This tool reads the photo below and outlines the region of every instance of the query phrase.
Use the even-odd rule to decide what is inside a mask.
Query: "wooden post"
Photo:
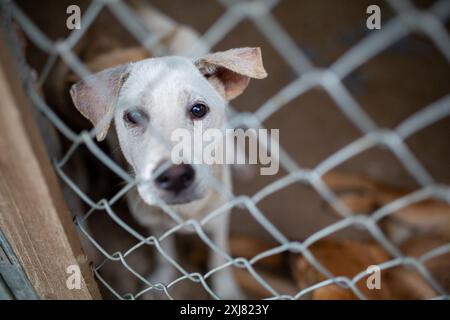
[[[30,105],[22,88],[11,52],[6,44],[6,38],[0,28],[0,227],[14,251],[32,285],[41,299],[97,299],[101,298],[86,257],[82,251],[80,242],[56,176],[49,159],[39,132],[33,118]],[[81,289],[68,289],[66,282],[70,274],[65,272],[70,265],[79,265],[81,272]]]

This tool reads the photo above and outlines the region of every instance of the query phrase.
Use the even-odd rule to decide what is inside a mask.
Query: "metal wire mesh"
[[[437,183],[404,142],[406,138],[426,127],[450,115],[450,95],[445,96],[405,119],[394,129],[378,127],[344,85],[343,80],[353,71],[397,41],[413,32],[421,32],[431,40],[448,62],[450,58],[450,38],[443,25],[450,14],[450,1],[443,0],[437,2],[425,11],[419,10],[408,0],[395,0],[387,1],[396,13],[396,17],[383,25],[382,29],[365,37],[326,68],[317,68],[300,47],[296,45],[271,12],[279,1],[273,0],[245,2],[220,0],[220,4],[225,8],[225,12],[201,38],[201,45],[194,45],[191,53],[201,54],[216,44],[244,19],[249,19],[271,44],[295,72],[297,77],[252,113],[240,113],[232,109],[230,123],[234,128],[243,125],[255,128],[263,128],[263,122],[291,101],[315,87],[321,87],[330,95],[340,110],[362,133],[362,137],[352,142],[311,169],[304,168],[297,164],[280,145],[279,163],[289,174],[268,185],[252,196],[231,196],[229,202],[200,220],[190,220],[184,221],[165,204],[161,202],[161,206],[178,224],[160,237],[144,237],[124,222],[112,209],[113,205],[135,186],[137,181],[113,161],[94,142],[95,130],[76,133],[66,125],[37,93],[26,74],[23,75],[27,93],[34,104],[72,144],[63,157],[54,163],[56,171],[64,182],[91,208],[85,215],[76,217],[75,222],[83,235],[103,254],[105,261],[120,261],[127,270],[141,280],[145,287],[142,291],[121,296],[101,276],[99,272],[103,264],[93,267],[97,279],[119,299],[137,299],[150,290],[163,291],[171,299],[170,288],[185,279],[202,284],[212,298],[220,298],[209,286],[207,279],[224,268],[236,267],[246,269],[270,294],[269,299],[298,299],[315,290],[333,283],[351,290],[360,299],[366,298],[356,284],[368,274],[365,269],[353,278],[336,277],[317,260],[308,248],[315,242],[350,226],[365,228],[393,258],[379,266],[383,271],[401,265],[410,267],[417,271],[439,295],[435,298],[445,298],[449,295],[434,278],[425,265],[428,260],[450,252],[450,243],[430,251],[418,258],[404,255],[386,236],[378,225],[379,221],[399,209],[427,199],[437,199],[450,203],[450,187]],[[376,210],[370,215],[352,213],[323,180],[324,175],[344,162],[374,146],[384,146],[394,154],[420,186],[418,190],[399,198]],[[37,27],[13,1],[6,1],[13,17],[34,44],[50,55],[47,65],[51,65],[56,57],[61,57],[81,78],[91,73],[73,51],[74,47],[102,10],[110,10],[127,30],[145,47],[158,55],[164,55],[167,51],[160,39],[147,30],[124,1],[105,1],[93,1],[82,17],[83,29],[72,31],[66,39],[53,42]],[[268,220],[258,207],[259,203],[271,194],[299,181],[310,186],[333,208],[341,215],[342,219],[313,234],[304,241],[291,241]],[[243,206],[264,229],[277,241],[278,245],[249,259],[231,257],[229,252],[223,252],[204,232],[203,227],[221,215],[229,213],[229,208]],[[276,291],[253,267],[259,260],[287,251],[301,253],[327,279],[292,295]],[[94,156],[127,183],[124,188],[110,199],[92,200],[63,172],[63,168],[80,145],[85,145]],[[161,243],[182,228],[194,230],[210,249],[226,258],[226,263],[203,274],[190,273],[163,250]],[[139,240],[138,244],[122,252],[108,253],[84,227],[86,221],[95,210],[104,210],[117,224]],[[182,275],[170,283],[152,283],[128,264],[126,258],[144,244],[155,247]]]

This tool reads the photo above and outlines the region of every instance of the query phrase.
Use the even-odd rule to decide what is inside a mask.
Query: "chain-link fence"
[[[450,190],[448,186],[437,183],[407,145],[405,139],[450,115],[450,96],[446,95],[405,119],[394,129],[379,127],[354,97],[343,81],[354,71],[395,43],[413,32],[419,32],[428,37],[449,63],[450,57],[450,40],[445,24],[450,14],[450,0],[437,1],[425,10],[418,9],[409,1],[392,0],[387,2],[394,12],[394,17],[383,24],[381,29],[369,33],[326,68],[317,67],[303,50],[297,46],[271,12],[278,4],[277,0],[248,1],[225,1],[218,1],[225,11],[200,38],[198,43],[185,50],[191,55],[200,55],[207,52],[244,20],[251,21],[295,73],[295,79],[285,86],[253,112],[239,112],[231,106],[229,124],[233,127],[263,128],[263,123],[290,102],[314,88],[319,87],[328,93],[339,109],[361,132],[362,136],[329,156],[318,165],[310,169],[301,166],[280,146],[279,164],[288,173],[251,196],[233,195],[216,181],[210,180],[211,187],[229,195],[229,201],[200,220],[183,220],[171,207],[160,201],[161,207],[177,224],[161,236],[144,236],[119,217],[112,207],[139,183],[114,161],[94,142],[96,130],[75,132],[52,109],[37,91],[27,68],[21,70],[27,94],[35,106],[71,144],[62,158],[55,161],[55,169],[61,178],[90,209],[83,214],[75,217],[75,222],[81,233],[103,256],[105,261],[93,267],[97,278],[116,298],[136,299],[151,291],[162,291],[171,299],[171,288],[181,281],[188,280],[202,285],[211,298],[220,298],[209,285],[209,278],[226,268],[246,269],[259,284],[266,289],[268,299],[299,299],[320,288],[333,284],[349,289],[360,299],[366,298],[356,284],[369,274],[365,269],[352,278],[334,275],[317,259],[309,247],[316,242],[351,226],[368,231],[381,247],[389,253],[391,259],[378,265],[382,271],[401,266],[417,271],[436,292],[436,298],[446,298],[448,294],[442,284],[437,281],[425,265],[430,259],[450,253],[450,243],[440,245],[418,257],[405,255],[383,231],[379,224],[381,220],[401,209],[428,199],[435,199],[450,204]],[[375,146],[382,146],[390,150],[404,166],[420,187],[416,190],[391,201],[369,214],[355,214],[324,181],[323,176],[339,165]],[[91,73],[73,50],[86,31],[102,10],[109,10],[129,33],[155,57],[169,53],[162,41],[166,35],[155,35],[140,21],[127,1],[92,1],[82,17],[82,28],[71,32],[68,38],[54,42],[43,32],[34,23],[14,1],[3,1],[12,18],[36,47],[49,54],[49,58],[39,77],[40,84],[44,82],[56,59],[61,58],[81,79]],[[312,234],[303,241],[292,241],[277,228],[260,209],[258,204],[273,193],[297,182],[311,186],[329,206],[341,216],[340,220]],[[232,256],[218,247],[204,230],[204,226],[230,211],[234,207],[244,208],[277,243],[275,247],[260,253],[250,259]],[[284,252],[299,253],[326,279],[299,291],[294,295],[277,291],[254,267],[259,261]],[[92,199],[62,170],[81,146],[85,146],[104,166],[111,170],[125,182],[125,186],[111,198],[98,201]],[[161,244],[181,229],[193,230],[210,249],[226,259],[226,263],[204,273],[190,272],[166,253]],[[124,251],[108,252],[85,227],[94,211],[104,211],[119,226],[138,240],[137,244]],[[146,274],[141,274],[128,264],[127,257],[142,246],[153,246],[181,275],[170,283],[151,283]],[[111,260],[124,265],[123,272],[130,273],[142,282],[142,291],[125,294],[119,293],[100,275],[103,265]],[[20,64],[25,67],[27,63],[23,58]],[[16,42],[17,57],[21,55]]]

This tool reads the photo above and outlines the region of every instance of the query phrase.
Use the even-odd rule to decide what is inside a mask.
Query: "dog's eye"
[[[199,103],[195,103],[191,108],[190,112],[192,116],[194,119],[198,119],[202,118],[206,115],[209,110],[209,109],[205,104]]]
[[[129,110],[124,113],[124,121],[128,124],[134,126],[145,126],[148,121],[148,117],[147,115],[144,111],[137,109],[133,110]]]

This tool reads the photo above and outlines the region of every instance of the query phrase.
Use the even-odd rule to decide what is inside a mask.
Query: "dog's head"
[[[196,122],[201,122],[203,129],[214,128],[223,128],[225,121],[225,108],[227,102],[241,94],[247,86],[250,78],[266,78],[259,48],[239,48],[207,55],[194,61],[180,57],[168,57],[147,59],[133,64],[123,65],[94,74],[73,85],[71,92],[72,99],[77,109],[96,126],[97,137],[99,141],[104,139],[113,120],[123,155],[132,167],[137,178],[148,183],[139,184],[138,189],[140,195],[146,203],[152,205],[156,204],[156,196],[163,199],[167,204],[178,204],[187,203],[207,197],[209,189],[205,181],[206,177],[198,172],[197,168],[188,163],[175,165],[169,163],[171,153],[170,138],[173,131],[182,128],[192,131]],[[207,168],[213,173],[213,168]]]

